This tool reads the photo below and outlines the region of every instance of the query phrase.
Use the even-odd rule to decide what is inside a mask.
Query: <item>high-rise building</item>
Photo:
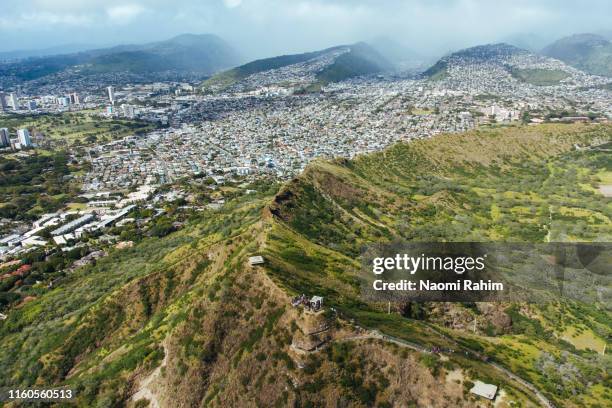
[[[122,107],[123,115],[128,118],[132,119],[135,115],[135,111],[133,106],[128,104],[123,104]]]
[[[70,102],[70,98],[66,97],[60,97],[56,99],[58,100],[57,101],[58,105],[66,107],[67,106],[69,106]]]
[[[10,145],[10,138],[9,129],[7,128],[0,128],[0,147],[6,147]]]
[[[80,104],[80,98],[78,94],[77,93],[73,93],[71,98],[71,102],[74,104]]]
[[[13,110],[19,110],[19,104],[17,95],[15,93],[11,93],[10,96],[11,103]]]
[[[36,109],[37,107],[36,101],[32,100],[30,101],[28,101],[28,109],[31,110],[31,111]]]
[[[115,102],[114,88],[112,86],[108,86],[110,87],[107,87],[108,95],[110,101],[113,106]]]
[[[18,137],[18,141],[22,148],[23,147],[27,147],[32,146],[32,144],[29,131],[28,130],[28,129],[23,128],[25,129],[19,129],[17,132]]]
[[[7,105],[4,92],[0,92],[0,110],[5,111],[7,110]]]

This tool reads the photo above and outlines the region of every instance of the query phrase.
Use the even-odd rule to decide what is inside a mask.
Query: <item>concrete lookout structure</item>
[[[254,266],[263,265],[265,262],[264,258],[261,256],[251,256],[253,257],[249,257],[249,264],[250,266]]]

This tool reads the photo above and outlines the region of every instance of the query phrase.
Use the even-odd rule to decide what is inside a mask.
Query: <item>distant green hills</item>
[[[0,52],[0,61],[9,62],[28,58],[43,57],[55,55],[61,55],[72,54],[89,50],[100,48],[99,46],[84,44],[68,44],[38,49],[20,49],[12,51],[6,51]]]
[[[543,56],[557,59],[575,68],[590,74],[608,76],[612,76],[612,42],[602,36],[591,34],[576,34],[558,40],[542,49],[539,54]],[[504,43],[481,45],[460,50],[443,57],[436,63],[424,72],[424,76],[434,79],[443,78],[447,70],[449,63],[465,60],[469,60],[473,62],[495,61],[514,54],[526,54],[530,51]],[[560,72],[554,72],[550,74],[544,73],[545,78],[541,81],[542,72],[538,72],[534,84],[549,84],[558,82],[564,75]],[[517,75],[521,80],[524,75]]]
[[[319,51],[288,55],[284,55],[268,58],[256,60],[226,71],[216,74],[205,82],[204,85],[216,85],[220,86],[232,84],[246,78],[251,75],[265,71],[280,68],[310,60],[338,49],[338,47],[331,48]]]
[[[541,52],[544,55],[558,59],[576,68],[591,74],[607,76],[612,76],[612,42],[601,36],[593,34],[578,34],[567,37],[558,40],[544,48]]]
[[[240,58],[235,50],[221,38],[210,34],[202,35],[185,34],[165,41],[133,47],[120,47],[115,51],[107,53],[94,57],[88,64],[91,70],[98,71],[112,71],[151,72],[171,70],[187,71],[210,74],[216,71],[239,63]]]
[[[350,47],[350,51],[341,55],[331,64],[327,66],[317,74],[317,79],[326,83],[333,82],[337,82],[358,76],[381,72],[391,68],[390,63],[380,54],[373,48],[365,43],[361,42]]]
[[[461,63],[461,61],[482,62],[487,62],[496,61],[503,62],[502,58],[516,54],[527,53],[527,51],[505,43],[500,43],[496,44],[488,44],[476,46],[460,50],[443,57],[428,69],[423,72],[423,75],[433,80],[442,79],[446,76],[449,65],[457,63]]]
[[[392,40],[381,37],[370,43],[361,42],[349,45],[342,45],[316,51],[260,59],[238,66],[242,61],[239,53],[221,38],[210,34],[183,34],[168,40],[136,45],[122,45],[114,47],[81,51],[83,46],[66,47],[39,51],[2,53],[5,59],[23,58],[18,61],[0,62],[0,77],[23,81],[33,80],[77,67],[82,74],[93,74],[126,72],[137,74],[168,72],[190,73],[213,77],[203,83],[205,87],[225,88],[255,74],[315,60],[326,56],[330,57],[326,64],[313,64],[313,75],[316,79],[315,85],[341,81],[349,78],[391,70],[394,62],[414,66],[423,58]],[[543,56],[559,59],[567,64],[590,74],[612,76],[612,42],[602,36],[591,34],[577,34],[557,40],[540,51]],[[475,46],[454,52],[442,58],[423,74],[435,80],[444,77],[449,61],[468,58],[474,61],[491,61],[516,53],[525,53],[529,51],[504,43]],[[49,55],[58,52],[65,52],[60,55]]]
[[[140,45],[123,45],[111,48],[92,50],[71,54],[31,58],[0,66],[0,75],[12,76],[22,80],[32,80],[79,66],[82,72],[88,74],[119,72],[142,73],[151,73],[167,71],[189,72],[205,75],[209,75],[220,70],[240,63],[240,58],[237,52],[222,39],[214,35],[206,34],[201,35],[185,34],[167,40]]]
[[[559,83],[570,76],[569,70],[563,69],[563,66],[554,69],[550,68],[543,68],[535,66],[529,67],[522,67],[514,66],[509,57],[521,55],[525,56],[527,62],[530,57],[538,58],[529,51],[504,43],[481,45],[460,50],[443,57],[422,73],[428,80],[440,80],[446,78],[449,72],[449,67],[453,66],[461,68],[466,64],[494,63],[507,72],[514,78],[521,82],[539,86],[546,86],[555,85]]]
[[[341,81],[358,76],[381,72],[391,68],[391,64],[377,51],[366,43],[361,42],[351,45],[345,45],[333,47],[317,51],[298,54],[286,55],[256,60],[216,75],[204,82],[203,87],[225,88],[258,73],[278,69],[328,56],[330,57],[330,62],[312,72],[319,84]]]

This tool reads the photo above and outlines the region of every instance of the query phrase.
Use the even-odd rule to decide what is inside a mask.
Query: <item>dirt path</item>
[[[131,399],[134,403],[139,400],[144,399],[149,400],[149,408],[162,408],[155,392],[156,388],[155,383],[159,378],[161,374],[161,368],[167,366],[168,352],[165,340],[162,344],[164,349],[164,357],[161,364],[156,368],[146,377],[139,382],[139,390],[133,395]]]
[[[600,185],[599,188],[599,190],[604,197],[612,197],[612,185]]]
[[[553,222],[552,211],[550,204],[548,207],[549,217],[548,215],[549,221],[547,234],[545,238],[545,242],[550,242],[551,235],[552,229],[552,220]]]
[[[412,349],[424,353],[432,353],[429,349],[415,343],[383,334],[376,330],[374,330],[367,333],[336,340],[338,342],[353,341],[372,339],[376,339],[395,344],[401,347],[411,348]],[[555,408],[554,404],[549,400],[538,390],[536,386],[525,380],[503,367],[495,363],[482,361],[485,364],[487,364],[532,392],[539,400],[544,408]],[[458,349],[463,348],[454,341],[441,333],[434,331],[434,332],[457,345]],[[470,352],[477,357],[479,356],[476,353]]]

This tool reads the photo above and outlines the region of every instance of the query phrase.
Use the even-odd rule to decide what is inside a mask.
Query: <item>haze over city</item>
[[[88,48],[162,40],[186,32],[216,34],[228,41],[247,59],[318,49],[331,46],[369,40],[384,36],[424,55],[437,56],[451,50],[483,43],[506,41],[537,48],[561,36],[581,32],[605,33],[609,26],[612,3],[605,0],[592,0],[585,6],[577,6],[575,1],[525,0],[499,2],[476,0],[439,0],[433,1],[313,0],[288,1],[274,0],[175,0],[135,0],[131,1],[109,0],[2,0],[0,23],[1,51],[44,48],[78,44]]]

